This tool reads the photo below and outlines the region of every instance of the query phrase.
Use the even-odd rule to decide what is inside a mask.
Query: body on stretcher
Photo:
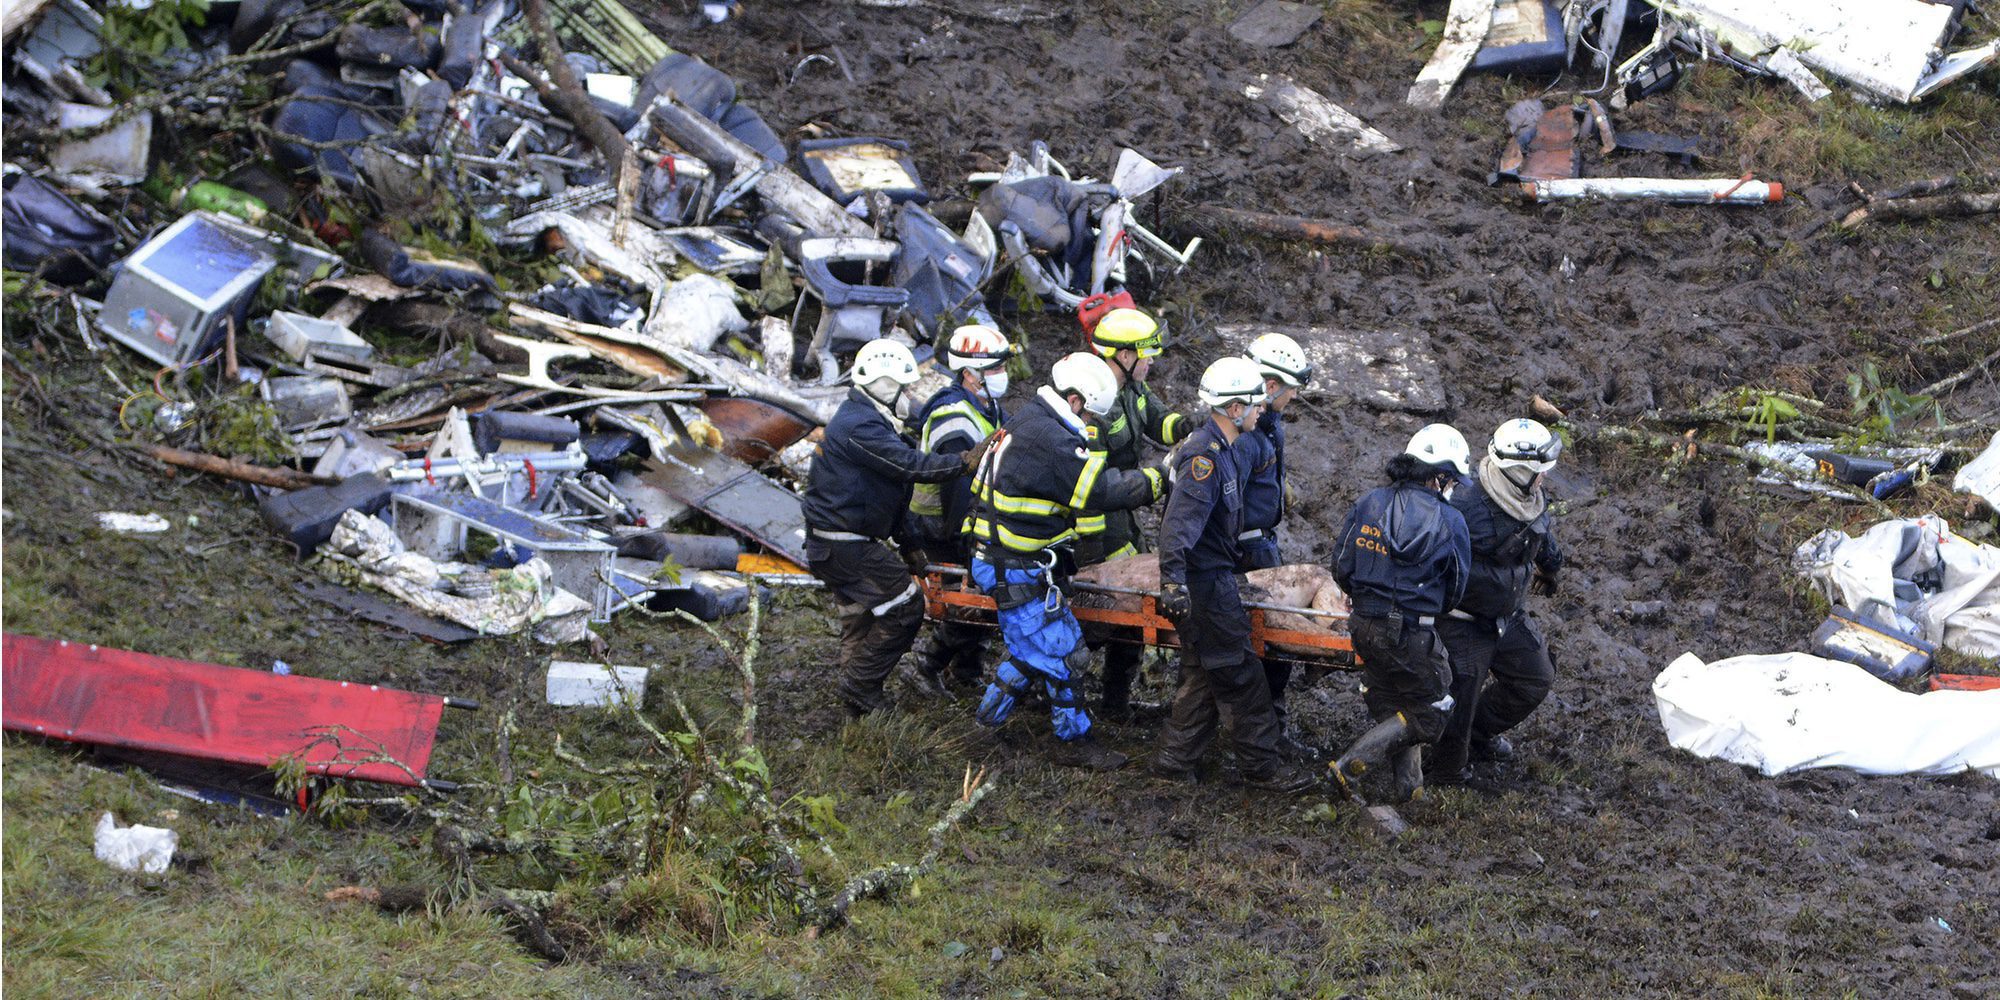
[[[1245,600],[1244,604],[1250,615],[1252,648],[1263,659],[1288,661],[1323,670],[1359,669],[1346,628],[1347,615],[1318,609],[1281,606]],[[1110,637],[1113,641],[1134,642],[1154,647],[1178,648],[1176,625],[1157,610],[1157,593],[1072,579],[1069,586],[1078,595],[1104,595],[1111,607],[1094,606],[1096,602],[1071,599],[1071,611],[1080,622],[1092,622],[1118,627]],[[965,567],[948,564],[931,564],[922,578],[928,618],[997,626],[994,600],[968,585]],[[1288,615],[1326,623],[1326,631],[1288,627],[1270,619]]]

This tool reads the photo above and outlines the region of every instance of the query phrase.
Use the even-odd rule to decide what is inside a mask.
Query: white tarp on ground
[[[1813,767],[1843,767],[1870,774],[1947,774],[1970,769],[2000,778],[2000,691],[1937,691],[1919,695],[1900,690],[1853,665],[1801,653],[1734,657],[1707,664],[1692,654],[1683,654],[1660,673],[1652,685],[1661,721],[1671,745],[1701,756],[1752,766],[1770,776]]]
[[[1865,620],[1879,622],[1974,656],[2000,657],[2000,548],[1969,541],[1951,533],[1948,522],[1934,514],[1919,518],[1889,520],[1877,524],[1857,538],[1829,528],[1800,546],[1792,558],[1792,569],[1815,584],[1829,600],[1848,607]]]

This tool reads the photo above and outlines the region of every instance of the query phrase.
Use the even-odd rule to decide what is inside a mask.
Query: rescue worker
[[[1033,683],[1039,681],[1047,694],[1056,735],[1064,744],[1059,763],[1105,770],[1121,767],[1128,758],[1097,743],[1091,736],[1092,722],[1073,689],[1076,673],[1089,659],[1080,628],[1061,589],[1064,551],[1079,541],[1104,533],[1107,513],[1121,513],[1153,502],[1164,492],[1164,477],[1157,468],[1134,472],[1111,467],[1103,451],[1090,448],[1086,420],[1109,412],[1115,404],[1118,384],[1108,364],[1095,355],[1078,352],[1056,362],[1047,385],[1009,418],[975,474],[969,532],[973,548],[970,568],[975,584],[994,598],[1007,653],[976,712],[981,724],[998,727]]]
[[[1520,417],[1498,426],[1476,474],[1460,484],[1449,501],[1463,515],[1470,537],[1472,564],[1465,595],[1436,628],[1448,651],[1454,674],[1452,716],[1432,755],[1432,771],[1438,782],[1463,782],[1468,761],[1500,760],[1512,756],[1512,748],[1502,734],[1523,722],[1547,696],[1555,674],[1546,646],[1525,609],[1529,592],[1552,597],[1564,557],[1554,537],[1542,481],[1560,454],[1562,441],[1537,421]]]
[[[1106,453],[1108,468],[1135,472],[1147,465],[1142,438],[1166,449],[1186,438],[1192,426],[1184,415],[1170,410],[1152,391],[1146,382],[1152,359],[1162,354],[1163,346],[1157,323],[1138,308],[1117,308],[1106,313],[1087,331],[1092,350],[1108,362],[1118,383],[1115,403],[1097,422],[1095,447]],[[1111,628],[1094,627],[1089,638],[1092,647],[1105,646],[1105,657],[1101,711],[1105,717],[1121,722],[1131,718],[1130,690],[1144,654],[1142,647],[1135,643],[1109,641]],[[1143,541],[1132,511],[1106,511],[1104,533],[1079,540],[1075,551],[1078,568],[1141,552]]]
[[[964,474],[986,452],[984,441],[957,455],[927,455],[898,432],[897,402],[919,377],[914,357],[906,346],[888,339],[876,339],[858,350],[851,371],[853,387],[827,426],[812,461],[802,505],[807,534],[805,549],[811,573],[827,585],[836,600],[842,626],[840,700],[855,718],[883,706],[883,683],[915,638],[925,614],[919,586],[884,540],[899,536],[912,482],[946,482]]]
[[[1366,493],[1345,520],[1336,540],[1335,580],[1353,601],[1350,629],[1355,653],[1363,660],[1364,701],[1375,724],[1332,765],[1335,781],[1348,797],[1371,804],[1407,801],[1422,789],[1421,745],[1438,740],[1450,715],[1452,670],[1435,628],[1436,620],[1458,604],[1465,591],[1470,561],[1470,545],[1464,517],[1447,501],[1458,480],[1468,469],[1468,447],[1462,435],[1449,425],[1433,424],[1420,429],[1386,469],[1390,484]]]
[[[939,390],[926,402],[910,425],[919,431],[919,448],[931,454],[959,455],[991,436],[1004,419],[1000,401],[1009,388],[1006,366],[1013,352],[1006,338],[993,326],[973,324],[958,327],[947,341],[945,360],[957,382]],[[970,506],[971,473],[940,483],[917,483],[910,500],[911,530],[922,550],[912,560],[912,571],[922,573],[916,557],[968,565],[970,554],[963,529]],[[983,673],[982,652],[989,630],[977,624],[946,619],[937,622],[919,648],[916,673],[925,691],[948,696],[951,684],[975,684]]]
[[[1312,367],[1299,343],[1283,333],[1266,333],[1252,340],[1244,354],[1260,371],[1267,398],[1253,432],[1246,432],[1235,445],[1249,476],[1244,495],[1241,571],[1275,567],[1283,564],[1275,532],[1287,509],[1283,411],[1311,379]],[[1292,674],[1292,663],[1279,659],[1263,661],[1270,697],[1280,728],[1280,747],[1288,756],[1309,757],[1316,752],[1296,738],[1285,708],[1285,692]]]
[[[1243,438],[1253,436],[1267,389],[1257,364],[1243,357],[1225,357],[1208,366],[1198,393],[1210,417],[1173,454],[1173,487],[1158,534],[1161,612],[1176,622],[1181,651],[1180,682],[1152,769],[1157,776],[1189,781],[1215,733],[1219,716],[1226,716],[1245,785],[1296,793],[1313,787],[1313,776],[1285,762],[1279,750],[1279,729],[1263,665],[1251,646],[1249,614],[1242,604],[1238,576],[1249,474],[1236,447]]]

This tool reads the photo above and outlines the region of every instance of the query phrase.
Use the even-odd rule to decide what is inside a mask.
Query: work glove
[[[997,430],[961,454],[966,473],[971,473],[976,470],[992,445],[1006,433],[1001,430]]]
[[[927,552],[920,547],[913,545],[908,545],[900,548],[899,553],[904,564],[910,573],[921,576],[926,573],[929,560]]]
[[[1162,581],[1157,605],[1162,615],[1179,625],[1191,612],[1191,598],[1184,584],[1172,581]]]
[[[1556,575],[1552,573],[1547,573],[1538,569],[1534,572],[1530,587],[1531,593],[1537,596],[1552,598],[1558,594],[1558,584]]]

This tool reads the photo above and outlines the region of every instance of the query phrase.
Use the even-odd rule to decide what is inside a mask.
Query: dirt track
[[[1551,208],[1512,205],[1485,184],[1507,106],[1545,84],[1472,76],[1438,116],[1399,103],[1421,60],[1324,24],[1290,49],[1254,49],[1225,35],[1229,12],[1203,4],[1124,4],[1024,26],[910,10],[751,3],[741,23],[690,33],[679,42],[735,75],[781,128],[813,123],[909,140],[934,190],[1041,138],[1074,169],[1104,171],[1123,145],[1188,171],[1165,188],[1158,215],[1170,240],[1211,236],[1188,272],[1164,283],[1155,299],[1179,338],[1152,381],[1181,400],[1217,345],[1209,331],[1219,323],[1329,324],[1398,331],[1440,358],[1455,422],[1475,441],[1539,392],[1586,426],[1694,404],[1712,392],[1743,385],[1784,386],[1836,401],[1863,357],[1902,355],[1933,268],[1990,276],[2000,252],[1993,225],[1973,222],[1792,245],[1787,238],[1836,203],[1843,178],[1803,177],[1735,142],[1747,122],[1677,94],[1640,104],[1619,125],[1702,135],[1715,174],[1754,170],[1805,190],[1784,206],[1743,210],[1634,205]],[[1530,764],[1508,776],[1514,794],[1412,809],[1423,835],[1400,852],[1351,852],[1266,827],[1268,805],[1214,814],[1218,791],[1161,794],[1136,777],[1116,784],[1081,851],[1164,832],[1223,867],[1267,872],[1280,857],[1303,873],[1240,924],[1205,915],[1202,900],[1131,887],[1146,904],[1204,927],[1203,936],[1271,938],[1309,952],[1337,930],[1289,923],[1287,894],[1335,884],[1363,894],[1403,926],[1472,934],[1481,895],[1533,897],[1532,920],[1476,930],[1482,942],[1514,953],[1521,978],[1490,990],[1570,996],[1739,990],[1749,981],[1810,995],[1850,986],[1862,995],[1990,995],[1999,990],[2000,817],[1991,780],[1864,779],[1836,771],[1775,780],[1671,751],[1660,734],[1648,685],[1659,667],[1684,650],[1710,657],[1798,648],[1816,621],[1779,571],[1793,544],[1824,525],[1866,523],[1864,513],[1748,490],[1743,470],[1720,462],[1668,471],[1666,458],[1585,446],[1569,451],[1561,477],[1570,565],[1561,597],[1539,608],[1562,675],[1554,695],[1521,733]],[[1422,417],[1308,406],[1291,430],[1304,516],[1289,531],[1288,556],[1325,558],[1327,532]],[[1409,148],[1357,163],[1319,149],[1240,92],[1260,72],[1285,73],[1333,98]],[[1203,228],[1186,209],[1195,202],[1300,214],[1401,233],[1431,249],[1421,260],[1283,245]],[[1990,134],[1971,151],[1910,146],[1899,176],[1856,178],[1871,186],[1965,168],[2000,156]],[[1362,718],[1348,681],[1333,680],[1305,716],[1329,746],[1350,739]],[[1966,386],[1948,408],[1954,420],[1991,416],[1997,396],[1990,380]],[[1920,386],[1964,362],[1903,356],[1895,376]],[[819,61],[782,86],[803,54],[838,49],[854,79]],[[1688,171],[1633,156],[1607,169],[1673,175]],[[1053,321],[1032,325],[1038,354],[1073,329]],[[1667,610],[1636,621],[1622,612],[1632,602],[1661,600]],[[1394,25],[1400,5],[1361,5]]]

